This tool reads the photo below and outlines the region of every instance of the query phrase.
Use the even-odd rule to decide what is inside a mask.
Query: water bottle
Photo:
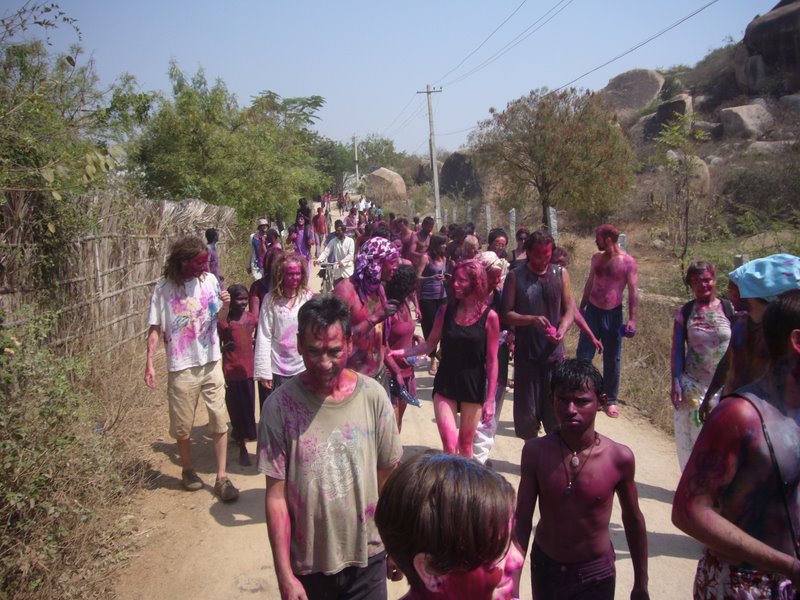
[[[502,330],[499,335],[498,341],[500,345],[501,344],[505,343],[507,338],[508,332],[507,330]]]
[[[412,356],[408,357],[405,357],[406,362],[412,367],[416,367],[425,364],[428,360],[429,356]]]
[[[636,329],[632,327],[628,327],[626,323],[621,324],[619,329],[618,334],[620,338],[625,337],[630,338],[634,336],[636,332]]]
[[[404,385],[401,389],[399,396],[401,400],[405,401],[408,404],[412,405],[416,407],[421,407],[421,402],[415,397],[410,394]]]

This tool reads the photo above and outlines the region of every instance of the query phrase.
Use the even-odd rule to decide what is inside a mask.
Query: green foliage
[[[632,178],[632,151],[620,128],[614,124],[598,96],[571,89],[550,93],[542,88],[509,103],[504,112],[492,111],[492,118],[481,123],[479,131],[471,140],[481,163],[499,173],[509,197],[529,197],[534,190],[541,204],[543,223],[550,206],[568,210],[580,222],[595,222],[608,216],[627,192]]]
[[[87,409],[90,404],[83,382],[88,366],[81,358],[58,356],[47,348],[47,334],[56,315],[46,314],[34,319],[27,313],[28,324],[12,333],[7,329],[0,329],[0,589],[7,591],[15,598],[75,598],[91,595],[73,587],[72,576],[102,555],[102,543],[93,536],[97,509],[113,504],[123,490],[110,438],[93,433],[94,423]]]
[[[775,228],[800,227],[800,209],[797,202],[797,191],[800,187],[800,150],[796,143],[786,155],[772,158],[768,163],[758,162],[733,171],[725,184],[724,191],[730,199],[726,207],[731,231],[736,234],[753,234]]]
[[[334,195],[343,194],[347,176],[354,172],[355,166],[354,156],[350,146],[320,136],[314,146],[317,168],[330,180],[326,187],[330,187]]]
[[[154,197],[165,196],[170,199],[197,198],[209,203],[235,207],[241,220],[268,215],[289,215],[294,209],[298,197],[317,193],[331,183],[317,167],[312,145],[315,136],[309,129],[324,101],[321,97],[283,98],[271,91],[263,92],[242,110],[221,79],[209,86],[202,69],[189,79],[173,61],[170,67],[172,98],[158,98],[158,107],[132,152],[133,161],[143,170],[145,192]]]
[[[668,201],[664,207],[664,216],[667,221],[671,236],[675,245],[682,244],[681,260],[685,259],[693,232],[691,213],[701,194],[702,182],[698,183],[698,172],[700,164],[696,150],[698,144],[708,139],[708,134],[699,130],[693,130],[691,116],[676,113],[673,119],[663,124],[661,131],[656,137],[656,141],[662,153],[660,158],[670,174],[672,189],[667,195]],[[670,149],[676,158],[671,158],[666,154]]]
[[[376,168],[384,167],[393,170],[398,170],[401,166],[406,154],[396,151],[393,140],[381,136],[377,134],[370,134],[358,142],[358,155],[361,175],[368,173]]]

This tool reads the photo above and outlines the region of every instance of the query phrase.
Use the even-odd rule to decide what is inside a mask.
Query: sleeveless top
[[[432,300],[433,299],[442,299],[446,297],[446,291],[444,285],[444,280],[439,280],[432,279],[428,280],[423,280],[420,291],[420,299]],[[423,270],[422,277],[428,277],[439,274],[444,274],[447,261],[444,261],[438,266],[429,261]]]
[[[484,403],[486,391],[486,321],[491,308],[487,307],[476,322],[467,326],[461,326],[455,322],[456,306],[452,304],[446,307],[441,337],[441,361],[434,380],[433,391],[458,402]]]
[[[513,270],[515,287],[515,303],[513,310],[519,314],[528,315],[545,316],[553,326],[557,327],[562,315],[561,307],[563,286],[562,267],[550,263],[544,274],[540,275],[533,272],[528,268],[527,263]],[[549,341],[543,331],[536,326],[515,326],[516,356],[535,361],[544,361],[550,363],[558,362],[564,359],[563,341],[556,345]]]

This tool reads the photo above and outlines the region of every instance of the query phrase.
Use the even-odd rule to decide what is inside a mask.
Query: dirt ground
[[[115,592],[123,600],[172,600],[176,598],[279,598],[264,516],[264,477],[253,467],[238,467],[235,446],[229,445],[229,476],[242,493],[235,504],[220,504],[213,495],[213,452],[202,409],[193,434],[196,467],[207,486],[194,494],[181,489],[180,466],[174,442],[167,437],[167,414],[165,402],[163,413],[152,416],[163,423],[163,436],[152,440],[150,447],[154,475],[149,488],[139,493],[130,506],[134,535],[141,544],[118,575]],[[648,530],[650,595],[654,599],[690,598],[695,567],[701,551],[700,545],[676,529],[670,522],[671,502],[680,475],[673,439],[656,428],[629,406],[623,406],[618,420],[598,414],[597,431],[631,447],[636,457],[639,498]],[[417,370],[419,394],[423,402],[422,408],[408,407],[401,436],[407,458],[428,448],[441,449],[430,400],[432,380],[425,367]],[[517,488],[519,481],[519,462],[522,442],[513,435],[511,390],[507,390],[495,446],[491,454],[492,466]],[[632,568],[620,516],[619,504],[615,504],[610,526],[617,557],[617,597],[628,597],[632,583]],[[406,582],[389,583],[389,599],[400,598],[407,590]],[[529,565],[526,559],[521,598],[531,599]],[[163,378],[157,393],[165,394]],[[254,459],[255,442],[248,446]],[[578,296],[582,287],[574,286]]]

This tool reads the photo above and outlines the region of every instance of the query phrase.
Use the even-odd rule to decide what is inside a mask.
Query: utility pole
[[[352,137],[353,145],[355,160],[356,185],[357,187],[360,180],[359,173],[358,158],[357,145],[356,140],[357,142],[357,138],[354,134]]]
[[[443,89],[432,89],[430,84],[428,84],[425,91],[419,91],[416,93],[423,93],[427,94],[427,99],[429,118],[430,141],[429,141],[432,176],[434,188],[435,210],[435,218],[437,227],[441,226],[442,222],[441,217],[441,209],[436,152],[431,95],[433,93],[440,93]]]

